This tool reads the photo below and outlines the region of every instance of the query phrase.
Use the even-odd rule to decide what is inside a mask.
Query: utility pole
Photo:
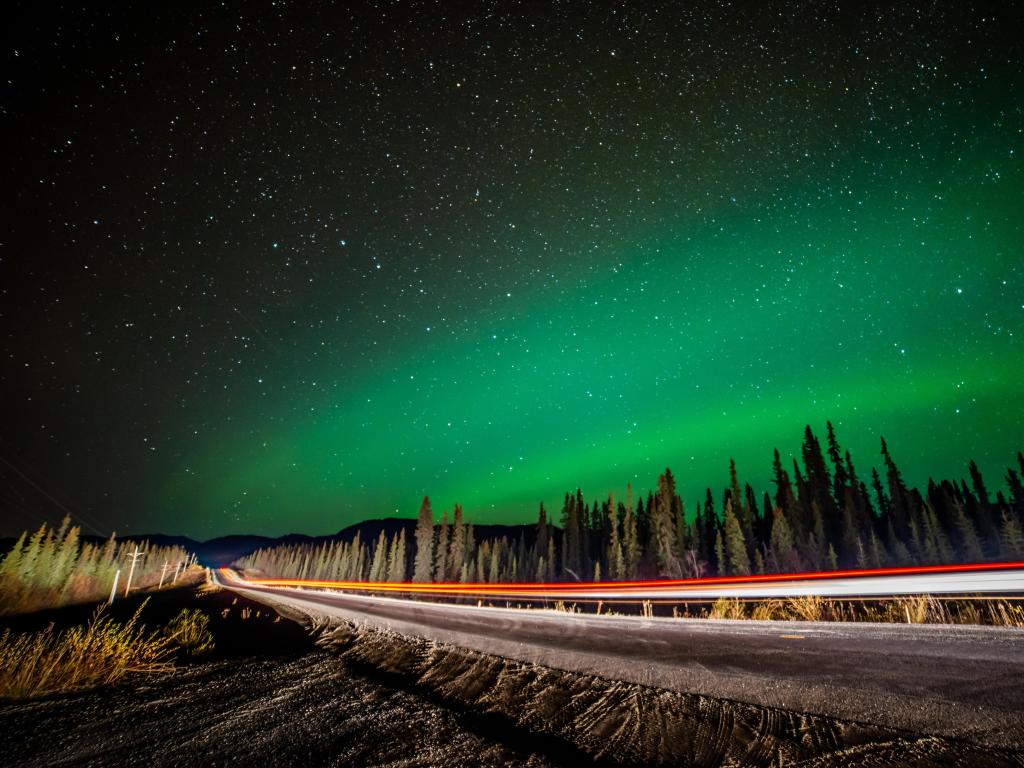
[[[120,573],[120,568],[115,573],[112,586],[111,592],[108,600],[108,604],[112,604],[114,602]]]
[[[176,565],[174,577],[171,583],[176,583],[179,575],[179,571],[181,570],[182,563],[180,560]]]
[[[169,564],[166,560],[162,567],[161,576],[158,588],[158,590],[161,589],[164,582],[165,576],[169,568]]]
[[[136,544],[134,551],[128,555],[132,558],[128,577],[126,582],[125,597],[127,597],[130,589],[136,564],[136,563],[145,553],[139,550]]]

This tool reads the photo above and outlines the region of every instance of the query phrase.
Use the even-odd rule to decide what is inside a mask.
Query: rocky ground
[[[345,623],[312,628],[318,639],[315,646],[308,631],[261,606],[224,591],[195,597],[190,589],[165,593],[147,607],[147,621],[155,622],[186,604],[201,607],[210,615],[218,646],[211,658],[185,663],[172,675],[137,680],[117,688],[0,705],[0,763],[19,766],[154,765],[448,766],[667,765],[805,765],[1024,766],[1024,755],[829,719],[558,671]],[[71,621],[85,608],[46,617],[27,617],[15,623],[26,629],[45,620]]]

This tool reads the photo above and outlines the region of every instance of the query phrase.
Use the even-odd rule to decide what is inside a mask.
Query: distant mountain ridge
[[[359,533],[363,542],[372,543],[382,531],[389,539],[404,528],[410,540],[415,531],[416,518],[388,518],[366,520],[349,526],[333,534],[314,536],[297,533],[292,533],[277,537],[242,534],[232,534],[201,541],[188,537],[160,534],[143,534],[117,537],[124,540],[149,541],[154,545],[167,546],[177,545],[197,554],[200,564],[212,567],[226,566],[238,559],[259,549],[285,544],[316,544],[339,541],[350,542]],[[527,543],[532,543],[536,529],[535,524],[503,525],[475,525],[476,539],[508,536],[511,541],[518,540],[520,533],[525,536]],[[13,546],[15,539],[0,539],[0,553],[5,553]],[[105,540],[100,537],[82,535],[82,541],[97,543]]]

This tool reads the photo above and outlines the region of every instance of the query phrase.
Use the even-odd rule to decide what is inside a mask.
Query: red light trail
[[[513,597],[534,600],[588,598],[614,599],[741,597],[787,597],[813,595],[833,597],[874,595],[1024,593],[1024,562],[924,566],[687,579],[608,582],[506,583],[432,583],[327,581],[300,579],[242,579],[227,569],[220,571],[224,579],[266,588],[297,588],[460,597]]]

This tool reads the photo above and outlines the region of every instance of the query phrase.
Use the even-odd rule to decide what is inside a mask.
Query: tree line
[[[66,516],[57,529],[45,524],[33,533],[23,532],[14,545],[0,561],[0,614],[10,614],[55,607],[71,603],[93,601],[107,597],[112,589],[116,572],[122,570],[120,584],[123,591],[130,561],[128,553],[137,547],[147,555],[138,560],[133,575],[133,587],[146,587],[158,584],[162,574],[170,581],[175,564],[183,565],[193,557],[179,546],[155,546],[145,541],[119,540],[113,535],[101,544],[81,540],[80,528],[72,525]]]
[[[340,541],[266,548],[239,560],[239,566],[277,577],[354,581],[429,582],[530,582],[682,578],[1024,559],[1024,455],[1017,453],[1017,468],[1006,469],[1006,490],[991,494],[974,460],[967,465],[970,480],[929,480],[926,489],[909,488],[882,437],[881,470],[872,468],[866,480],[859,475],[848,451],[841,450],[832,423],[827,423],[825,448],[810,427],[806,427],[799,460],[787,467],[776,448],[772,470],[772,489],[759,495],[749,483],[741,483],[734,460],[729,462],[729,481],[717,499],[710,487],[688,512],[669,468],[659,476],[656,489],[634,498],[630,487],[621,501],[612,495],[587,503],[580,488],[565,494],[557,527],[541,502],[535,527],[524,528],[519,536],[477,540],[473,524],[465,521],[459,504],[437,524],[428,498],[424,497],[411,541],[404,528],[390,537],[382,531],[375,542]]]

